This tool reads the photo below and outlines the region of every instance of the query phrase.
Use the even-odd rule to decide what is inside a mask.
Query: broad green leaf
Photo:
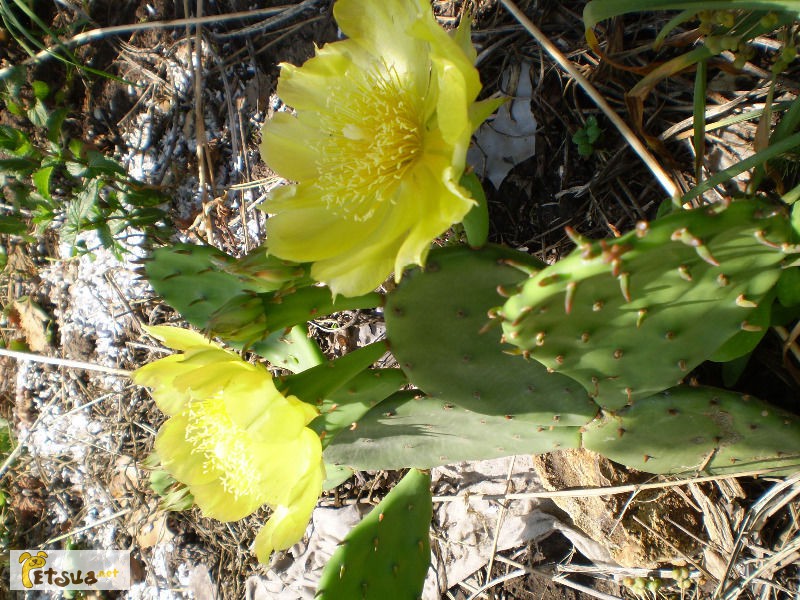
[[[31,141],[25,133],[15,128],[8,126],[0,126],[0,150],[5,150],[16,156],[26,156],[33,148]]]
[[[49,113],[46,107],[40,99],[36,99],[34,106],[28,109],[27,114],[28,118],[34,126],[41,128],[45,128],[49,117]]]
[[[49,115],[46,126],[48,140],[54,144],[60,144],[63,124],[68,114],[68,110],[65,108],[60,108],[55,110]]]
[[[75,196],[72,200],[68,202],[65,212],[65,220],[60,232],[61,240],[75,247],[78,234],[85,229],[87,224],[97,216],[97,203],[102,183],[100,180],[93,179],[88,182]]]
[[[92,173],[105,174],[117,174],[125,176],[126,172],[120,164],[112,159],[106,157],[98,151],[91,150],[86,153],[88,168]]]
[[[40,195],[45,199],[49,201],[53,199],[50,192],[50,183],[54,167],[49,165],[48,167],[44,167],[36,171],[32,175],[32,179],[35,186]]]
[[[27,231],[27,227],[24,221],[18,216],[0,215],[0,233],[12,235],[21,235]]]
[[[25,177],[31,174],[40,164],[32,158],[10,158],[0,159],[0,173],[8,175],[8,174],[20,177]]]
[[[87,173],[88,169],[85,165],[79,162],[73,161],[66,161],[65,166],[68,173],[74,177],[83,177]]]
[[[39,100],[45,100],[50,94],[50,86],[45,82],[40,80],[36,80],[32,82],[32,88],[35,98]]]
[[[121,200],[129,205],[141,207],[154,207],[167,201],[167,199],[161,192],[154,188],[148,187],[144,185],[136,186],[126,185],[124,190],[121,195]]]

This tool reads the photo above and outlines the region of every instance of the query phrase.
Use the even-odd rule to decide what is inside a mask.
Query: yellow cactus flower
[[[398,280],[405,265],[424,263],[432,240],[465,216],[475,202],[460,184],[472,132],[498,106],[498,101],[475,102],[481,88],[467,21],[451,36],[435,23],[429,0],[338,0],[333,8],[337,23],[348,39],[324,45],[301,68],[283,63],[277,93],[298,114],[278,113],[263,128],[262,157],[274,171],[295,183],[274,190],[262,208],[272,215],[267,222],[267,243],[270,253],[289,261],[313,263],[311,276],[328,284],[336,295],[355,296],[374,290],[393,269]]]
[[[137,384],[151,387],[156,405],[170,417],[157,433],[155,448],[164,468],[188,487],[205,516],[224,521],[240,520],[267,503],[275,512],[264,527],[265,532],[281,531],[280,535],[259,535],[258,556],[266,562],[273,549],[287,549],[301,538],[322,489],[324,470],[320,437],[306,426],[318,415],[316,409],[293,396],[285,397],[277,390],[269,373],[263,366],[247,363],[234,353],[227,351],[194,332],[177,328],[161,326],[146,328],[150,334],[182,353],[158,360],[135,371],[131,376]],[[287,510],[293,515],[292,528],[285,525]]]

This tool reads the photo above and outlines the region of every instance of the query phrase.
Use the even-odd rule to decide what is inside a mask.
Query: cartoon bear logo
[[[34,556],[27,552],[22,553],[19,558],[19,562],[22,563],[22,582],[24,587],[29,589],[33,587],[33,584],[30,577],[30,571],[34,569],[38,569],[45,566],[47,557],[47,553],[43,551],[40,551]]]

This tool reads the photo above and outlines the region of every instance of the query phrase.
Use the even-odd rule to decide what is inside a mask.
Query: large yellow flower
[[[148,328],[148,332],[172,348],[184,352],[158,360],[135,371],[131,377],[136,383],[151,387],[155,402],[169,417],[157,434],[155,448],[165,469],[189,488],[204,515],[223,521],[239,520],[267,503],[273,508],[273,514],[256,540],[256,554],[265,562],[274,549],[287,549],[301,538],[321,491],[324,477],[321,443],[318,435],[306,426],[318,415],[314,408],[292,396],[285,397],[277,390],[269,373],[264,367],[252,364],[208,341],[200,334],[182,329],[161,326]]]
[[[301,67],[283,64],[277,94],[297,111],[297,116],[278,112],[264,128],[262,156],[273,170],[296,183],[274,190],[263,209],[271,214],[267,226],[269,252],[288,261],[313,262],[311,276],[328,284],[336,295],[356,296],[375,289],[393,269],[398,280],[405,265],[423,264],[432,240],[454,223],[460,222],[475,202],[459,184],[472,132],[498,106],[498,101],[474,102],[481,88],[467,22],[451,36],[437,25],[428,0],[338,0],[333,10],[339,26],[349,39],[325,45]]]

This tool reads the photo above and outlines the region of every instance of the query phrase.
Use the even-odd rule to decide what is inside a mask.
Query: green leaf
[[[11,100],[7,99],[5,102],[8,112],[16,116],[21,117],[25,114],[25,110],[22,105]]]
[[[125,176],[126,172],[120,164],[114,160],[106,157],[101,153],[90,149],[86,154],[88,166],[91,172],[101,174],[117,174]]]
[[[672,0],[650,0],[646,3],[634,0],[594,0],[586,5],[582,14],[586,29],[591,29],[600,21],[627,13],[646,11],[667,10],[693,10],[698,12],[702,10],[753,10],[786,12],[800,17],[800,0],[684,0],[680,1]]]
[[[128,213],[124,221],[126,221],[128,225],[136,227],[146,227],[154,224],[165,217],[166,213],[162,209],[156,208],[138,208]]]
[[[155,207],[167,201],[166,196],[156,189],[143,186],[126,186],[126,188],[121,194],[121,200],[126,203],[132,206],[143,207]]]
[[[0,126],[0,150],[5,150],[16,156],[25,156],[33,150],[33,146],[28,136],[23,132],[15,128],[8,126]]]
[[[40,80],[36,80],[32,82],[32,88],[35,98],[39,100],[45,100],[50,94],[50,86],[45,82]]]
[[[102,182],[98,180],[90,180],[75,196],[72,200],[68,202],[65,212],[65,221],[60,232],[61,240],[75,247],[78,234],[85,229],[91,217],[96,216],[97,212],[97,203]]]
[[[76,139],[71,139],[68,144],[68,148],[75,158],[79,158],[83,156],[85,152],[84,151],[85,145],[80,140]]]
[[[151,472],[150,479],[150,488],[162,498],[158,506],[163,510],[176,511],[188,510],[193,505],[194,500],[188,488],[176,480],[166,471],[160,468]]]
[[[27,230],[27,225],[21,218],[21,217],[5,215],[0,215],[0,234],[19,235],[24,234]]]
[[[46,124],[47,136],[48,140],[54,144],[60,144],[63,124],[68,114],[68,110],[65,108],[60,108],[53,111],[49,116]]]
[[[14,446],[11,425],[8,420],[0,417],[0,457],[10,454]]]
[[[33,107],[27,110],[27,114],[28,118],[34,126],[41,128],[45,128],[49,117],[49,113],[45,105],[37,98]]]
[[[741,173],[788,152],[793,151],[800,145],[800,131],[770,146],[716,174],[693,188],[682,197],[680,202],[685,203],[701,195],[708,190],[731,179]]]
[[[7,158],[5,159],[0,159],[0,171],[4,174],[12,174],[18,177],[25,177],[31,174],[39,165],[38,161],[28,158]]]
[[[39,169],[32,174],[32,178],[34,185],[41,196],[48,201],[53,200],[50,191],[50,183],[54,167],[50,166]]]
[[[67,171],[71,176],[76,177],[82,177],[88,172],[88,168],[83,164],[78,162],[72,161],[65,161],[65,167]]]

